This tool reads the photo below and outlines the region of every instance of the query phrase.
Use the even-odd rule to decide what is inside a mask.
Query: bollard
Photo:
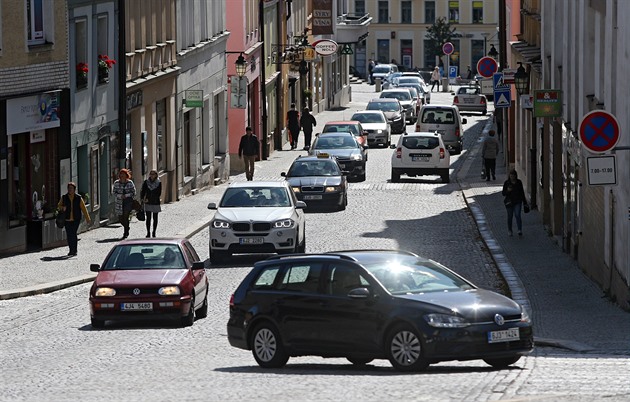
[[[381,78],[378,78],[378,77],[374,79],[375,83],[375,92],[381,92]]]
[[[449,78],[442,78],[442,92],[449,92]]]

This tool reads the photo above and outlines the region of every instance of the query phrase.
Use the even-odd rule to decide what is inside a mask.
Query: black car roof
[[[414,253],[402,250],[390,249],[375,249],[371,250],[346,250],[336,251],[314,254],[300,254],[278,255],[270,257],[265,260],[256,263],[256,265],[271,261],[305,259],[325,259],[336,260],[341,259],[356,262],[367,262],[366,259],[368,260],[373,259],[387,255],[396,254],[421,258]]]

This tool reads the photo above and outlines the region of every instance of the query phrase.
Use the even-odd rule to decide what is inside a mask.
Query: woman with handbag
[[[512,227],[513,216],[515,217],[519,236],[522,236],[522,229],[521,208],[523,205],[527,209],[529,209],[529,205],[526,199],[525,193],[522,181],[518,177],[516,170],[510,170],[509,177],[504,183],[502,192],[507,213],[507,218],[508,232],[509,236],[513,236]]]
[[[156,170],[152,170],[149,172],[149,176],[143,183],[141,191],[141,198],[144,204],[147,234],[146,235],[147,238],[151,237],[151,223],[153,220],[152,237],[156,237],[156,229],[158,225],[158,213],[161,212],[160,199],[162,190],[161,183],[158,177],[158,174]]]
[[[121,169],[118,175],[119,179],[114,182],[113,189],[113,194],[115,198],[115,210],[124,229],[123,239],[127,238],[129,235],[130,214],[133,209],[133,199],[136,193],[136,189],[131,177],[131,172],[127,169]]]
[[[78,239],[77,234],[81,219],[84,216],[88,224],[91,225],[91,219],[84,202],[81,196],[76,193],[76,184],[70,181],[67,185],[67,194],[63,195],[60,200],[57,207],[60,214],[63,214],[65,222],[64,225],[66,232],[69,250],[68,256],[76,256],[77,254]]]

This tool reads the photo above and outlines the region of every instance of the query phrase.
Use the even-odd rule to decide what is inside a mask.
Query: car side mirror
[[[217,208],[216,203],[209,203],[207,207],[207,209],[212,210],[216,210]]]
[[[390,147],[390,149],[396,149],[397,147],[397,145],[395,144],[391,144]]]
[[[297,201],[296,206],[297,209],[305,209],[307,206],[307,204],[303,201]]]
[[[90,271],[95,272],[99,272],[100,270],[100,265],[98,264],[90,264]]]
[[[467,124],[467,119],[465,118],[462,119],[462,124]]]
[[[193,270],[201,270],[205,269],[205,263],[202,261],[195,261],[197,262],[193,262],[192,267]]]
[[[281,177],[286,177],[286,172],[281,172]]]
[[[361,288],[357,288],[353,289],[348,293],[348,297],[355,299],[365,299],[369,297],[370,293],[369,289],[363,287]]]

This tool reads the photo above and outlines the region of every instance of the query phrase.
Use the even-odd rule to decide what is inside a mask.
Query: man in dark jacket
[[[302,115],[300,120],[300,124],[304,133],[304,150],[309,150],[310,148],[313,129],[316,125],[316,120],[314,116],[310,112],[308,107],[304,107]]]
[[[290,110],[287,113],[287,126],[289,131],[291,148],[292,150],[296,149],[300,130],[300,122],[299,113],[296,109],[296,104],[292,102]]]
[[[252,181],[254,172],[254,165],[256,158],[260,156],[260,146],[259,142],[257,138],[253,133],[251,127],[246,127],[246,134],[242,136],[240,141],[238,153],[239,157],[244,159],[246,177],[248,181]]]

